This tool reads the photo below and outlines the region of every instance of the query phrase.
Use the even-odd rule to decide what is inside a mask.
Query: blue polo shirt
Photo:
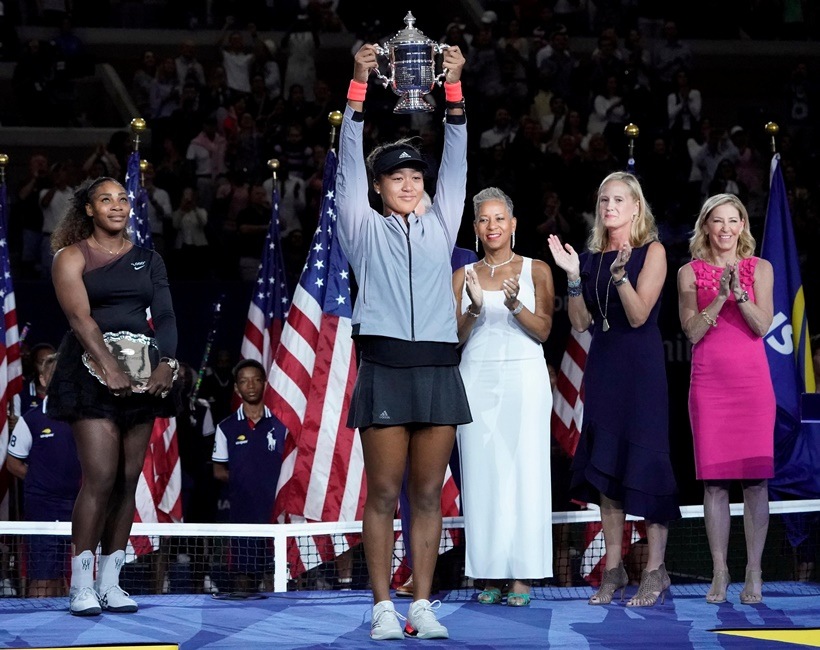
[[[81,470],[71,427],[66,423],[49,418],[45,412],[46,400],[37,408],[31,409],[20,418],[11,434],[8,449],[9,454],[27,463],[28,467],[24,484],[24,494],[27,520],[47,520],[65,519],[66,508],[69,515],[81,483]]]
[[[241,406],[236,412],[219,423],[216,429],[212,461],[229,464],[229,474],[230,523],[271,523],[277,485],[281,469],[285,435],[285,426],[265,407],[263,417],[255,424],[244,414],[244,410]]]

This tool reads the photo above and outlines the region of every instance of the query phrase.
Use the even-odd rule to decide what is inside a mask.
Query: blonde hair
[[[732,194],[723,193],[709,197],[704,203],[695,224],[689,244],[689,250],[693,259],[704,260],[710,249],[710,244],[704,229],[704,224],[713,210],[721,205],[730,205],[737,210],[743,223],[743,228],[740,233],[737,245],[737,256],[742,259],[750,257],[754,255],[756,244],[755,240],[750,231],[748,211],[738,197]]]
[[[595,222],[587,243],[588,248],[591,252],[596,253],[605,250],[609,242],[609,234],[602,221],[599,208],[600,196],[605,186],[611,182],[622,182],[628,187],[632,197],[638,203],[638,212],[631,225],[630,236],[630,246],[635,247],[640,247],[659,239],[656,223],[650,207],[644,196],[639,180],[633,174],[626,172],[615,172],[608,175],[601,183],[596,193]]]

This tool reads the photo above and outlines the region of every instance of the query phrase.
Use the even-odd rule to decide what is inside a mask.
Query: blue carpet
[[[817,628],[801,637],[803,642],[820,648],[820,584],[766,583],[763,605],[745,606],[737,602],[742,584],[731,585],[728,603],[708,606],[704,599],[708,584],[674,586],[665,603],[652,608],[630,609],[620,603],[600,608],[585,604],[591,589],[536,588],[530,608],[478,605],[471,591],[462,590],[441,594],[440,620],[450,629],[450,641],[405,640],[385,644],[387,648],[408,644],[426,649],[462,647],[476,649],[507,648],[606,649],[677,648],[780,649],[803,647],[787,641],[762,640],[717,633],[732,630],[801,630]],[[279,649],[342,648],[373,648],[379,645],[369,639],[370,593],[358,592],[293,592],[279,595],[269,594],[266,600],[219,601],[204,595],[137,596],[141,612],[130,615],[105,614],[89,618],[71,617],[67,612],[67,599],[0,599],[0,648],[22,648],[136,643],[176,643],[184,650],[204,648],[275,648]],[[397,600],[397,609],[405,614],[409,603]]]

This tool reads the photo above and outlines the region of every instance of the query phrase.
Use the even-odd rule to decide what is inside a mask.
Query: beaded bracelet
[[[567,284],[568,288],[568,297],[576,297],[581,296],[582,292],[581,287],[581,279],[579,278],[576,280],[568,280]]]
[[[705,309],[700,312],[701,317],[712,327],[717,327],[717,322],[716,318],[711,317]]]

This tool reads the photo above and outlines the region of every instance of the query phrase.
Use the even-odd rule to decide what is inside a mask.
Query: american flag
[[[288,430],[273,519],[280,522],[328,521],[353,521],[361,518],[365,496],[364,467],[360,440],[355,431],[345,426],[356,375],[355,355],[352,342],[352,313],[349,266],[338,242],[334,228],[336,220],[335,191],[337,160],[335,150],[327,153],[323,179],[323,197],[319,222],[306,263],[297,286],[269,376],[266,403]],[[314,538],[303,546],[304,556],[294,544],[289,547],[288,558],[294,576],[345,551],[356,540],[351,536],[342,540]]]
[[[2,276],[0,283],[0,296],[3,302],[3,318],[0,322],[0,469],[0,519],[8,518],[8,489],[11,478],[5,466],[9,437],[9,412],[14,396],[22,390],[23,382],[15,298],[11,274],[7,236],[8,216],[7,189],[4,177],[0,182],[0,272]]]
[[[241,348],[242,359],[253,359],[260,362],[264,368],[270,368],[280,340],[283,326],[290,304],[290,299],[286,278],[279,223],[279,192],[275,182],[271,198],[272,204],[271,222],[266,239],[253,296],[250,303]]]
[[[133,151],[128,160],[125,179],[125,187],[131,207],[129,215],[129,225],[128,230],[134,243],[141,247],[153,249],[151,231],[147,211],[148,197],[145,188],[141,186],[140,157],[138,151]]]
[[[134,521],[148,523],[173,523],[182,521],[181,479],[181,466],[179,457],[176,418],[155,418],[149,445],[145,456],[142,473],[139,478],[136,494],[136,508]],[[158,538],[145,536],[131,536],[129,541],[134,553],[127,553],[127,557],[131,558],[149,553],[159,549]]]

